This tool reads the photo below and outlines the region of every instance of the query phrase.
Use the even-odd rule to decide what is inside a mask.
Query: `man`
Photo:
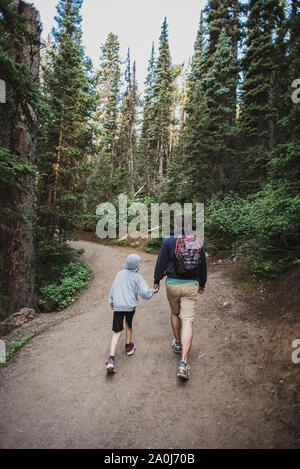
[[[184,275],[178,274],[178,269],[176,265],[175,250],[178,244],[177,241],[184,236],[184,230],[178,230],[163,241],[160,250],[155,269],[154,278],[154,288],[159,289],[161,280],[167,275],[166,285],[167,295],[171,310],[171,323],[174,335],[172,346],[175,353],[181,354],[181,359],[178,370],[177,376],[184,380],[190,379],[190,367],[188,364],[188,358],[193,336],[193,321],[195,316],[196,308],[197,294],[204,294],[207,277],[207,266],[206,255],[204,246],[201,241],[199,252],[199,264],[198,273],[193,275],[189,279]]]

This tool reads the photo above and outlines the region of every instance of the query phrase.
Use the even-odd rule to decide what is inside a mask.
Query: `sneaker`
[[[184,380],[188,380],[190,377],[190,367],[188,364],[181,361],[180,363],[179,361],[179,366],[177,376],[182,379]]]
[[[181,348],[181,343],[176,341],[175,337],[172,342],[172,346],[174,353],[179,354],[181,354],[182,349]]]
[[[131,343],[125,346],[125,351],[126,355],[128,355],[129,356],[134,354],[136,347],[134,343],[132,341]]]
[[[114,358],[110,357],[106,364],[106,370],[108,374],[112,374],[115,373],[115,363]]]

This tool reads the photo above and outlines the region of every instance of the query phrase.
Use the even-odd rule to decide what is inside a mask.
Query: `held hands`
[[[154,284],[153,288],[155,291],[155,293],[158,293],[160,289],[160,284]],[[204,294],[205,292],[205,288],[203,288],[199,286],[198,291],[199,294]]]

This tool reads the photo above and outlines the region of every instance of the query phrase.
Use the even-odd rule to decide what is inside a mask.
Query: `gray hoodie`
[[[151,298],[155,292],[155,290],[149,287],[145,280],[143,278],[138,272],[140,265],[140,257],[136,254],[130,254],[127,259],[123,270],[119,272],[116,276],[111,289],[109,297],[109,305],[113,307],[115,311],[134,311],[138,304],[138,294],[144,299],[147,300]]]

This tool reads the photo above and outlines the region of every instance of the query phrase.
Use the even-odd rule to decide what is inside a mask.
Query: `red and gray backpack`
[[[178,238],[176,243],[174,255],[174,262],[177,274],[183,277],[189,278],[193,278],[198,277],[200,273],[201,263],[201,250],[203,245],[199,238],[195,236],[189,235],[187,236],[183,236]]]

